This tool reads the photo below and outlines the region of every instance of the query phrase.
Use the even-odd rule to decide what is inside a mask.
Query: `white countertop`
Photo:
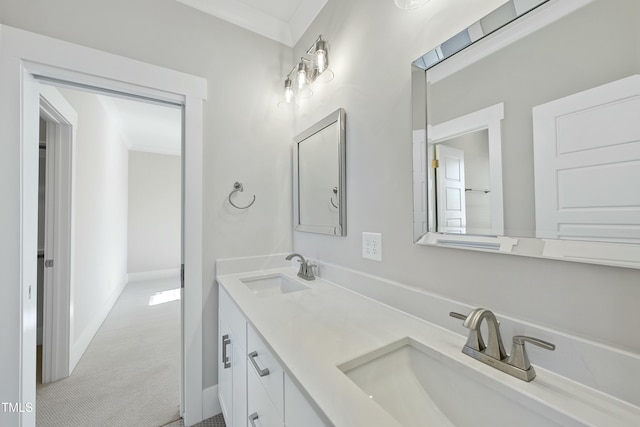
[[[313,281],[301,281],[311,289],[292,293],[263,296],[254,294],[239,278],[280,272],[298,281],[296,271],[290,268],[264,270],[218,276],[218,282],[234,300],[249,322],[268,344],[289,375],[335,427],[379,426],[392,427],[401,425],[370,398],[337,367],[357,357],[407,337],[426,345],[487,377],[487,381],[497,382],[513,390],[514,400],[526,403],[530,399],[545,404],[580,421],[575,424],[610,426],[640,426],[640,409],[636,407],[580,385],[536,366],[537,376],[530,384],[511,377],[461,353],[466,338],[350,291],[320,278]]]

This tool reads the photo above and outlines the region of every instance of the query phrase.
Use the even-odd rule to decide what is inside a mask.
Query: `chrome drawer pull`
[[[231,363],[227,354],[227,345],[231,343],[231,341],[228,334],[223,336],[222,337],[222,360],[224,368],[225,369],[229,368],[231,367]]]
[[[254,358],[258,356],[258,355],[257,351],[253,351],[248,355],[251,362],[258,373],[260,377],[262,377],[266,376],[270,373],[268,368],[261,369],[258,365]]]
[[[255,412],[251,414],[250,413],[249,417],[248,417],[252,427],[256,427],[255,420],[257,420],[259,417],[257,413],[258,412]]]

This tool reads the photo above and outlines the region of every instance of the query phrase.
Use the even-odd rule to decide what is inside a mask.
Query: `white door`
[[[451,233],[465,233],[466,222],[464,160],[464,151],[441,144],[435,145],[435,157],[437,161],[436,174],[437,220],[437,231]]]
[[[632,183],[640,183],[640,75],[635,75],[538,106],[533,109],[536,222],[536,236],[543,238],[577,239],[615,242],[640,243],[640,191],[624,191]]]

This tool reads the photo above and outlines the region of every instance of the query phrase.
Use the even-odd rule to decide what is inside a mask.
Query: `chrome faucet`
[[[460,313],[450,312],[450,316],[463,320],[463,325],[470,330],[467,341],[461,352],[473,358],[515,377],[528,382],[534,379],[536,374],[526,354],[524,343],[528,342],[549,350],[555,350],[555,345],[551,343],[535,338],[518,335],[513,337],[513,343],[511,354],[507,355],[505,351],[499,329],[499,323],[492,311],[482,308],[477,308],[466,316]],[[483,320],[487,321],[488,332],[487,343],[484,342],[480,329]]]
[[[290,260],[296,257],[300,258],[300,268],[297,275],[305,280],[315,280],[314,276],[313,271],[314,264],[309,264],[307,260],[301,255],[297,253],[292,253],[286,257],[286,260]]]

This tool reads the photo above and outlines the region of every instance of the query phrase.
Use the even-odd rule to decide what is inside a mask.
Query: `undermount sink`
[[[373,400],[405,427],[444,426],[462,426],[505,425],[534,426],[575,425],[576,421],[543,405],[521,394],[514,396],[515,391],[488,377],[474,371],[464,364],[410,338],[406,338],[337,366]]]
[[[309,289],[309,287],[286,275],[281,273],[275,273],[241,278],[240,281],[251,290],[254,294],[264,296],[290,293]]]

